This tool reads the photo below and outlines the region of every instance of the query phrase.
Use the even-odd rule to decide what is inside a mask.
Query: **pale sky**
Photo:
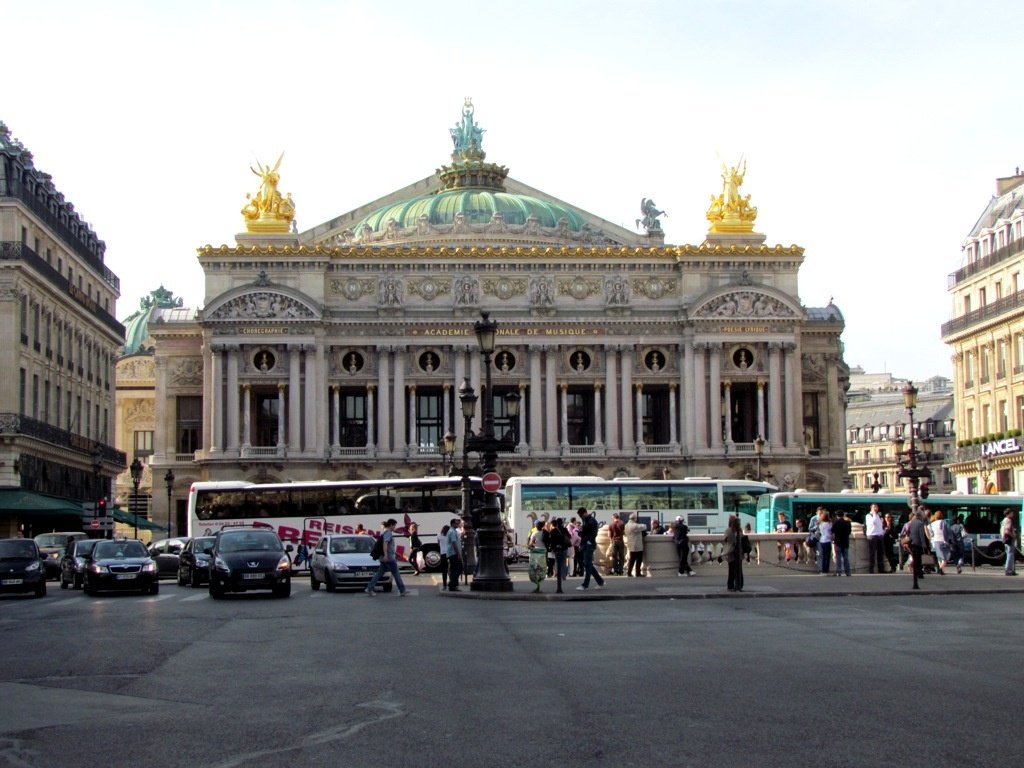
[[[961,266],[961,245],[995,189],[995,179],[1024,164],[1019,55],[1024,9],[1012,3],[881,0],[763,0],[644,2],[521,0],[515,3],[306,0],[287,2],[113,2],[0,0],[5,62],[0,117],[107,245],[106,263],[121,279],[120,319],[136,311],[140,298],[162,284],[195,308],[205,303],[196,247],[234,243],[246,195],[258,186],[249,166],[284,155],[280,187],[295,199],[302,231],[427,176],[451,159],[448,129],[458,121],[464,96],[472,96],[488,160],[509,166],[510,176],[589,212],[633,229],[642,196],[656,200],[668,244],[700,244],[706,235],[708,197],[720,187],[720,161],[747,160],[746,184],[768,243],[805,247],[799,297],[807,307],[835,303],[845,315],[846,363],[915,379],[951,374],[950,351],[940,340],[940,325],[952,316],[946,276]]]

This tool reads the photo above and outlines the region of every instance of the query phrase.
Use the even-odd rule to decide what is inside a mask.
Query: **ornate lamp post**
[[[472,436],[472,421],[475,415],[476,405],[478,398],[468,379],[464,379],[459,389],[459,398],[464,421],[464,435],[461,470],[462,510],[461,514],[464,525],[468,525],[472,531],[473,526],[471,492],[469,482],[470,469],[468,465],[468,457],[470,440]]]
[[[978,461],[978,469],[982,482],[982,488],[981,493],[985,494],[989,494],[989,481],[993,467],[993,460],[988,456],[982,456]]]
[[[915,516],[920,510],[920,491],[924,483],[924,493],[927,494],[927,481],[931,478],[930,470],[925,466],[919,466],[919,462],[925,458],[926,453],[930,453],[931,439],[923,439],[922,444],[928,451],[920,451],[915,444],[914,410],[916,407],[918,391],[909,380],[903,391],[904,402],[909,418],[909,446],[904,452],[904,439],[899,437],[893,440],[893,446],[897,468],[897,477],[906,481],[910,497],[909,505]]]
[[[759,434],[753,442],[753,446],[756,457],[757,467],[756,478],[758,482],[762,480],[761,464],[765,448],[765,441]]]
[[[142,476],[143,470],[143,465],[136,456],[130,466],[130,471],[133,487],[133,492],[131,508],[133,516],[134,534],[134,538],[138,538],[138,527],[137,518],[138,512],[137,508],[138,496],[138,491]]]
[[[875,470],[872,474],[873,481],[870,485],[872,492],[877,494],[881,488],[879,480],[879,472]]]
[[[471,585],[471,591],[512,592],[513,586],[504,564],[504,534],[496,492],[485,491],[483,504],[479,511],[477,530],[478,568]],[[515,434],[496,439],[494,430],[493,393],[491,382],[491,363],[496,341],[497,323],[489,318],[489,312],[481,312],[481,320],[474,323],[474,329],[482,356],[485,370],[485,388],[483,402],[483,432],[478,435],[466,435],[466,450],[479,453],[482,460],[482,467],[484,475],[495,471],[498,451],[511,452],[515,450]],[[519,397],[517,392],[506,397],[506,412],[513,422],[518,414]],[[464,400],[464,415],[466,415],[466,404]]]
[[[103,465],[103,456],[99,444],[95,442],[91,455],[93,478],[94,521],[98,521],[101,508],[106,506],[101,504],[101,499],[104,499],[106,494],[100,485],[100,475]],[[96,522],[97,527],[102,523]]]
[[[164,481],[166,486],[168,507],[167,518],[167,538],[171,538],[171,516],[172,512],[171,508],[172,504],[172,498],[175,476],[172,469],[168,469],[164,477]]]

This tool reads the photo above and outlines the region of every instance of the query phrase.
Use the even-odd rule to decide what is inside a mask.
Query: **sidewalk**
[[[606,575],[604,589],[597,589],[593,581],[587,591],[576,590],[583,578],[571,578],[563,583],[563,593],[558,595],[556,579],[542,581],[540,594],[534,593],[535,585],[529,581],[525,568],[512,567],[513,592],[475,592],[463,583],[458,593],[439,591],[440,595],[453,599],[524,600],[558,601],[680,599],[729,599],[866,596],[924,596],[1001,593],[1024,594],[1024,576],[1006,577],[1000,568],[985,567],[973,572],[966,569],[960,576],[951,568],[943,575],[929,573],[920,583],[921,590],[912,591],[912,575],[909,571],[892,574],[860,574],[838,577],[789,570],[783,567],[750,565],[744,568],[745,585],[741,593],[726,590],[727,571],[725,565],[703,565],[698,575],[691,577],[653,577],[635,578]]]

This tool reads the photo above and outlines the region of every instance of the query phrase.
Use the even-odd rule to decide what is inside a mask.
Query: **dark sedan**
[[[183,550],[189,539],[185,537],[157,540],[148,545],[150,554],[157,566],[158,577],[164,579],[177,578],[178,574],[180,554]]]
[[[16,592],[21,593],[33,593],[37,597],[44,597],[46,593],[46,580],[45,571],[38,546],[32,539],[1,539],[0,544],[0,593]]]
[[[180,553],[177,575],[177,582],[179,586],[191,585],[193,587],[198,587],[209,582],[210,552],[216,538],[211,536],[189,539]]]
[[[79,589],[83,586],[85,570],[88,566],[93,548],[99,540],[93,539],[80,539],[73,541],[61,559],[59,579],[61,589],[66,589],[70,586],[74,589]]]
[[[83,588],[86,594],[94,595],[102,591],[137,591],[143,593],[158,594],[159,586],[157,567],[143,543],[137,540],[102,540],[97,543],[93,550],[91,561],[86,569]]]
[[[270,530],[250,528],[228,528],[218,532],[211,552],[213,562],[211,567],[209,589],[212,598],[222,598],[226,592],[242,592],[252,590],[271,590],[276,597],[286,598],[290,595],[292,568],[288,552],[275,532]]]

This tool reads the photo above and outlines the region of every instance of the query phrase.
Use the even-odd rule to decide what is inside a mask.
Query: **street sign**
[[[98,530],[100,527],[100,521],[98,518],[94,518],[90,523],[90,529],[94,530]]]
[[[486,472],[481,479],[482,487],[485,492],[491,493],[495,493],[499,491],[501,486],[501,476],[495,472]]]

